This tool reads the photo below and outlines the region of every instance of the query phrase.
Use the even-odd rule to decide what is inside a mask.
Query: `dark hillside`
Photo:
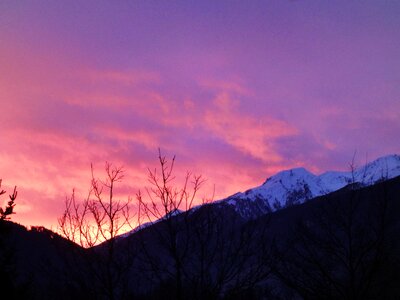
[[[1,230],[0,237],[0,258],[2,282],[2,287],[11,294],[8,299],[46,299],[57,296],[60,299],[71,299],[67,294],[59,294],[61,288],[64,288],[66,282],[66,274],[69,272],[67,263],[73,251],[78,251],[79,247],[69,242],[57,234],[42,227],[33,227],[29,230],[25,227],[9,221],[3,221],[0,225]]]
[[[274,278],[278,280],[280,288],[291,291],[290,295],[310,299],[397,299],[400,294],[399,286],[400,278],[400,245],[398,237],[400,233],[400,221],[398,217],[400,212],[400,178],[398,177],[366,188],[356,189],[350,186],[329,195],[314,199],[302,205],[296,206],[275,213],[268,217],[258,219],[259,227],[268,224],[270,231],[274,233],[274,240],[270,242],[274,249],[273,270]]]
[[[117,239],[115,245],[116,257],[107,261],[107,243],[85,250],[67,241],[55,233],[40,227],[29,230],[17,224],[3,221],[0,225],[0,255],[2,289],[10,292],[10,299],[110,299],[101,289],[106,278],[116,281],[115,299],[176,299],[178,287],[182,289],[179,293],[183,299],[398,299],[400,295],[400,246],[398,237],[400,233],[400,176],[368,187],[358,189],[353,185],[325,196],[313,199],[301,205],[293,206],[264,216],[252,221],[246,221],[238,215],[232,206],[210,204],[154,224],[136,232],[127,237]]]

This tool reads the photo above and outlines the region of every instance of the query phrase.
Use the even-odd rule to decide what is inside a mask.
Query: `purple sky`
[[[209,194],[214,184],[217,199],[260,184],[269,176],[281,169],[303,166],[317,173],[330,169],[346,170],[356,150],[360,163],[388,154],[400,152],[400,1],[171,1],[97,1],[0,1],[0,102],[1,106],[0,177],[7,188],[17,184],[20,190],[14,220],[25,224],[55,226],[62,211],[65,197],[75,186],[82,194],[88,189],[91,161],[100,173],[106,161],[125,166],[126,178],[120,193],[134,195],[135,190],[146,185],[146,167],[156,167],[157,148],[161,147],[166,155],[177,154],[177,178],[189,169],[209,179],[203,193]]]

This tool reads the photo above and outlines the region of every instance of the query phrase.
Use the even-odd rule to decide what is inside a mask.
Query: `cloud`
[[[230,5],[228,10],[219,10],[212,2],[204,4],[207,10],[197,11],[193,4],[186,7],[166,5],[164,10],[149,9],[139,4],[133,12],[128,6],[113,5],[100,10],[106,21],[94,12],[93,18],[86,18],[92,5],[76,10],[67,4],[62,6],[18,5],[4,16],[13,21],[1,33],[0,66],[0,97],[1,119],[0,175],[10,187],[15,184],[20,188],[16,219],[26,223],[55,224],[65,197],[74,186],[84,193],[88,187],[91,162],[100,174],[105,160],[126,167],[126,177],[120,190],[123,197],[147,185],[147,167],[157,167],[157,148],[161,147],[167,156],[177,155],[176,171],[179,178],[187,170],[202,174],[209,179],[203,193],[209,195],[215,183],[217,199],[262,183],[265,178],[284,168],[304,166],[314,171],[345,168],[354,151],[368,152],[371,159],[392,152],[400,152],[398,135],[400,120],[398,73],[399,54],[396,22],[396,9],[366,5],[352,6],[338,19],[336,9],[324,4],[310,4],[301,15],[281,4],[245,8]]]
[[[226,142],[244,153],[266,162],[277,162],[283,159],[278,151],[273,146],[273,140],[279,137],[286,136],[293,136],[297,134],[297,130],[285,122],[266,116],[259,118],[244,114],[239,111],[237,101],[233,100],[227,93],[219,93],[214,101],[213,107],[207,110],[205,114],[204,123],[205,127],[215,135]]]

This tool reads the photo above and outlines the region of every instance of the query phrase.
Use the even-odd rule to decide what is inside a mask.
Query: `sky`
[[[104,164],[108,162],[124,167],[125,179],[118,187],[119,197],[134,196],[137,190],[148,186],[147,171],[157,167],[158,147],[169,158],[176,154],[175,172],[178,185],[187,170],[208,179],[199,196],[220,199],[263,183],[267,177],[283,169],[302,166],[317,174],[330,170],[347,170],[355,152],[360,163],[400,151],[400,2],[392,0],[338,1],[301,0],[229,1],[105,1],[101,0],[69,1],[15,1],[1,0],[0,5],[0,174],[4,187],[10,194],[15,184],[19,191],[14,221],[27,225],[42,225],[54,229],[63,210],[65,198],[75,189],[82,198],[89,189],[92,163],[97,178],[104,176]]]

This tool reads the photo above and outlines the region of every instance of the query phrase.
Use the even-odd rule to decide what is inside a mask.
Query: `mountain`
[[[78,252],[85,252],[79,246],[71,242],[54,232],[43,227],[35,227],[33,226],[29,229],[11,221],[6,221],[2,220],[0,223],[0,287],[3,293],[5,299],[72,299],[71,288],[68,294],[62,296],[58,290],[68,284],[69,278],[65,275],[71,270],[76,270],[81,262]]]
[[[398,217],[400,213],[400,156],[394,155],[381,158],[351,172],[328,172],[317,176],[303,169],[287,170],[272,176],[261,186],[210,204],[200,206],[188,212],[175,210],[165,217],[136,231],[115,243],[107,242],[85,250],[43,227],[25,228],[9,221],[0,222],[0,286],[5,291],[14,293],[11,299],[200,299],[400,299],[400,263],[400,221]],[[260,215],[265,207],[273,213]]]
[[[237,213],[245,220],[252,220],[269,213],[277,211],[291,206],[300,204],[317,197],[329,194],[351,185],[357,185],[358,188],[370,186],[376,183],[400,176],[400,155],[394,154],[381,157],[365,165],[351,171],[329,171],[319,175],[314,174],[304,168],[296,168],[282,171],[266,179],[264,183],[257,187],[249,189],[244,192],[239,192],[223,199],[215,201],[209,205],[216,207],[233,209]],[[120,236],[122,238],[127,237],[134,233],[159,222],[166,218],[164,218],[143,224],[135,229]],[[200,205],[192,208],[189,213],[193,213],[204,205]],[[176,216],[184,212],[178,209],[170,214]]]
[[[400,204],[398,200],[400,189],[400,177],[381,181],[379,176],[365,170],[381,170],[382,160],[353,172],[352,177],[379,182],[367,186],[353,185],[340,189],[335,184],[336,191],[309,200],[299,205],[292,205],[250,220],[243,219],[236,211],[238,207],[225,201],[200,206],[189,212],[181,212],[172,218],[164,219],[138,231],[117,243],[115,251],[122,254],[133,254],[135,258],[129,276],[135,291],[142,299],[177,299],[177,289],[187,299],[381,299],[398,299],[400,292],[398,284],[400,277],[399,266],[400,244],[398,239],[400,226],[399,218]],[[337,180],[330,180],[340,173],[329,172],[322,177],[333,185]],[[307,173],[303,170],[297,170],[292,176],[298,175],[303,181]],[[383,165],[390,164],[391,158],[383,159]]]
[[[325,195],[343,188],[350,184],[356,184],[360,186],[369,186],[381,181],[400,176],[400,155],[388,155],[380,158],[352,171],[345,172],[331,171],[324,173],[320,175],[316,175],[303,168],[298,168],[282,171],[273,176],[268,178],[262,185],[248,190],[244,192],[240,192],[222,200],[216,201],[216,205],[231,205],[244,219],[253,219],[264,214],[294,205],[303,203],[306,201],[319,196]]]

